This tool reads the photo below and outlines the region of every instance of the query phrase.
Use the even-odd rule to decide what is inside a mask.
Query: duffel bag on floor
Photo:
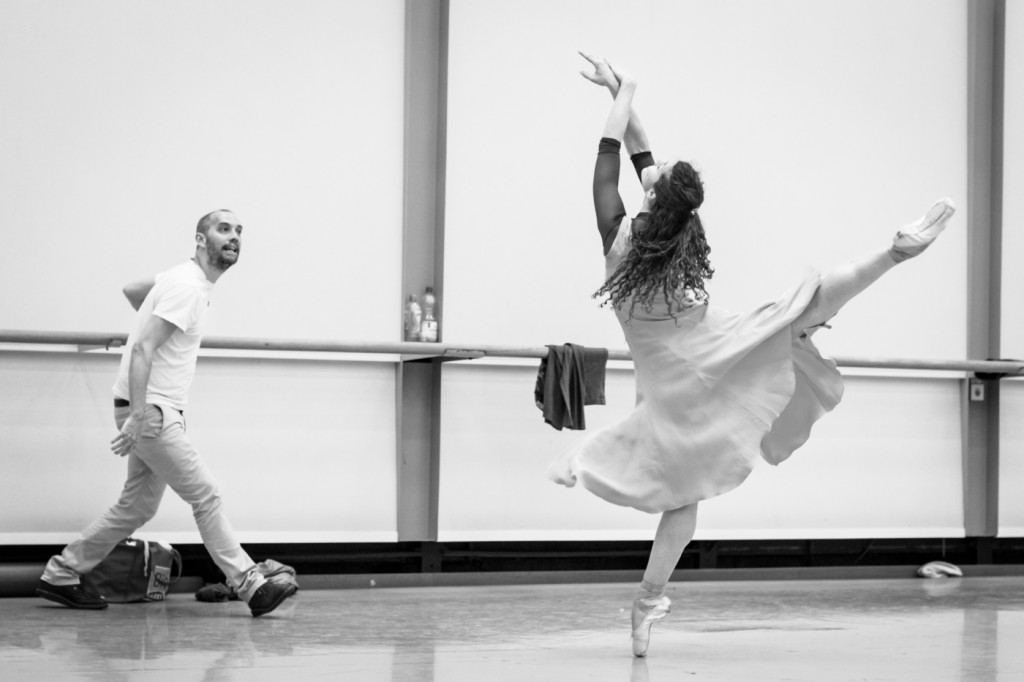
[[[103,561],[81,579],[83,586],[93,593],[101,596],[111,603],[123,603],[164,600],[171,584],[181,577],[182,563],[179,552],[169,545],[132,538],[128,538],[119,542]]]

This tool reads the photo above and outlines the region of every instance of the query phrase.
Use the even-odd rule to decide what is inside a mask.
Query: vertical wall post
[[[402,301],[395,301],[396,324],[405,299],[411,293],[422,294],[426,286],[433,286],[439,303],[437,312],[444,328],[440,305],[443,300],[444,219],[448,0],[405,0],[404,144]],[[396,388],[397,442],[397,527],[399,541],[435,541],[437,536],[441,362],[407,359],[397,365]]]
[[[973,0],[967,4],[968,20],[968,190],[967,205],[968,245],[968,301],[967,352],[969,359],[995,359],[1000,357],[1001,256],[1005,9],[1005,0]],[[963,446],[962,451],[965,531],[968,537],[994,537],[998,531],[999,395],[999,379],[980,377],[964,381],[961,397]]]

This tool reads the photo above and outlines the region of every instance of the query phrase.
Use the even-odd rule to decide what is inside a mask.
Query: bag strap
[[[181,578],[183,570],[183,562],[180,553],[177,549],[172,548],[171,550],[173,556],[170,583],[175,583]],[[176,563],[177,565],[177,575],[173,575],[174,571],[172,566]]]

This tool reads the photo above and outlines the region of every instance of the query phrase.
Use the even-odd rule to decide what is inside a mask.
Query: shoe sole
[[[277,608],[288,598],[296,593],[298,588],[293,585],[289,585],[285,591],[281,593],[281,596],[267,607],[258,611],[252,610],[251,612],[253,617],[259,617],[268,614]]]
[[[92,610],[102,610],[108,607],[107,603],[92,605],[84,605],[70,600],[56,593],[50,592],[37,588],[35,594],[40,597],[73,609]]]

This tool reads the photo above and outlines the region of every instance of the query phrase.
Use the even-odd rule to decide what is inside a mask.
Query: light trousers
[[[242,600],[247,602],[253,594],[266,580],[258,571],[254,562],[240,545],[231,526],[222,509],[222,501],[214,479],[187,437],[182,413],[170,407],[147,405],[141,437],[127,459],[127,478],[118,502],[85,529],[80,537],[50,559],[42,576],[45,581],[57,586],[78,584],[80,578],[104,559],[118,542],[130,536],[156,514],[165,490],[168,486],[191,506],[203,543],[216,564],[226,576],[227,583],[236,590]],[[115,420],[119,430],[129,415],[130,407],[115,407]]]

